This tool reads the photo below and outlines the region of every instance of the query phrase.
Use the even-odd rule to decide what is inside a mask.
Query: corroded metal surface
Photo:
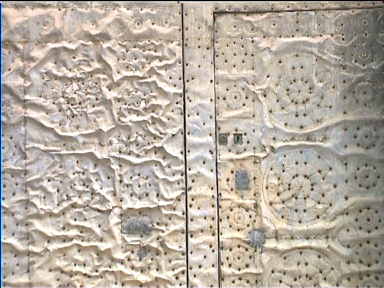
[[[6,3],[3,18],[3,141],[4,145],[3,210],[3,287],[336,287],[382,287],[384,270],[383,157],[384,133],[383,62],[384,6],[382,2],[215,2],[157,3],[104,1],[100,2],[34,2]]]

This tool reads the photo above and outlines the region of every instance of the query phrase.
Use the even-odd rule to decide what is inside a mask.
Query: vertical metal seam
[[[32,280],[33,282],[31,271],[31,237],[29,215],[30,211],[31,199],[30,194],[27,188],[28,168],[28,161],[27,144],[28,140],[27,133],[27,110],[26,87],[26,83],[25,79],[26,75],[26,50],[27,44],[30,39],[27,39],[23,44],[22,51],[22,55],[23,59],[22,64],[23,70],[22,68],[23,98],[23,102],[24,108],[23,115],[24,137],[24,154],[25,152],[24,159],[24,189],[25,197],[27,197],[26,209],[27,213],[25,221],[26,221],[25,225],[27,232],[26,231],[27,237],[27,270],[29,282],[28,283],[28,287],[33,287]],[[30,37],[29,33],[27,37]]]
[[[0,59],[0,68],[1,72],[0,81],[0,97],[1,121],[0,130],[1,138],[0,142],[1,148],[0,162],[1,168],[0,182],[1,188],[0,186],[1,201],[0,214],[1,212],[0,219],[1,223],[0,232],[1,241],[0,256],[1,260],[0,265],[0,286],[4,288],[3,281],[3,256],[4,258],[3,249],[3,210],[3,183],[4,179],[3,160],[3,149],[4,151],[3,142],[3,131],[4,133],[3,126],[3,3],[0,3],[0,54],[1,52]]]
[[[184,137],[184,166],[185,198],[185,237],[186,241],[185,245],[186,249],[185,251],[186,259],[186,287],[189,287],[189,240],[189,228],[188,221],[189,223],[188,204],[188,190],[187,167],[187,115],[186,106],[185,71],[185,53],[184,48],[185,50],[184,41],[185,36],[184,33],[184,7],[183,3],[180,3],[181,9],[181,14],[182,46],[182,64],[183,94],[183,107],[184,133],[183,131]]]
[[[215,53],[215,29],[216,21],[215,12],[213,11],[212,15],[213,19],[213,23],[212,28],[213,26],[212,37],[212,44],[213,66],[213,78],[214,84],[213,82],[214,96],[214,112],[215,134],[215,162],[216,168],[215,166],[216,172],[216,195],[217,225],[217,229],[218,261],[218,280],[219,288],[222,288],[221,281],[221,256],[220,233],[220,213],[219,209],[220,207],[219,192],[218,169],[218,156],[219,150],[218,152],[217,137],[217,114],[216,91],[216,79],[215,75],[216,70]]]

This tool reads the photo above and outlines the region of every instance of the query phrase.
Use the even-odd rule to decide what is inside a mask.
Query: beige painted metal
[[[382,39],[384,8],[359,9],[342,8],[337,10],[285,11],[216,13],[214,18],[215,82],[217,128],[221,267],[221,287],[382,287],[384,266],[384,237],[383,151],[384,98],[382,92],[384,80],[383,68],[384,58]]]
[[[3,75],[4,179],[3,195],[4,235],[4,287],[328,287],[383,287],[384,205],[383,191],[384,111],[383,85],[384,5],[380,2],[109,2],[9,2],[4,9]]]
[[[189,281],[190,287],[219,287],[219,257],[218,234],[217,203],[216,173],[215,124],[214,83],[212,18],[213,8],[211,4],[192,3],[194,4],[185,3],[183,11],[184,27],[184,52],[186,123],[187,171],[188,187],[187,192],[188,202],[188,253]]]
[[[383,235],[380,224],[382,220],[382,194],[379,189],[382,172],[382,133],[379,128],[383,125],[380,65],[381,50],[360,50],[359,45],[334,44],[332,36],[337,41],[342,40],[344,34],[365,34],[357,19],[368,12],[368,21],[377,20],[368,27],[369,39],[380,39],[381,16],[379,10],[349,10],[378,5],[382,3],[333,2],[335,3],[237,3],[204,5],[184,3],[185,16],[194,19],[193,25],[185,25],[185,43],[201,53],[186,53],[186,65],[191,65],[191,89],[186,89],[187,109],[196,120],[192,127],[207,126],[207,121],[198,121],[196,115],[209,115],[203,105],[214,93],[217,124],[219,216],[220,254],[219,283],[212,283],[213,276],[205,283],[202,276],[196,281],[190,279],[191,286],[238,287],[287,287],[336,286],[347,287],[364,286],[381,287]],[[365,104],[341,102],[347,85],[352,87],[357,63],[344,73],[342,64],[354,57],[371,59],[369,53],[378,59],[372,64],[376,87],[364,112],[358,107]],[[307,70],[300,72],[307,77],[319,77],[316,97],[313,101],[315,107],[296,103],[303,100],[298,90],[307,96],[316,92],[303,88],[308,83],[294,83],[294,76],[305,62]],[[370,195],[353,187],[362,185],[352,180],[365,177],[356,175],[364,167],[378,172],[367,178]],[[296,61],[295,51],[285,57],[282,69],[275,53],[280,47],[282,51],[292,43],[298,43],[290,48],[309,54]],[[236,189],[236,172],[248,171],[249,189]],[[215,90],[203,89],[208,83],[212,62],[215,66]],[[214,42],[215,57],[198,62],[205,49],[211,50],[210,41]],[[292,105],[278,103],[287,101],[285,85],[294,90]],[[355,228],[365,226],[355,218],[371,223],[366,232],[355,233]],[[204,166],[190,158],[186,165],[199,171]],[[261,13],[271,11],[291,11],[310,10],[302,13]],[[200,263],[201,274],[209,272],[210,264]],[[187,137],[187,146],[196,143],[207,142]],[[234,145],[236,134],[242,134],[242,144]],[[227,140],[228,145],[219,145],[221,133]],[[338,103],[337,111],[329,107],[328,101]],[[214,37],[201,33],[207,29],[213,29]],[[288,160],[281,160],[285,149],[289,151]],[[194,252],[200,245],[192,243],[188,248]],[[274,28],[273,17],[278,18],[280,27]],[[344,51],[349,51],[348,59],[339,58]],[[339,26],[345,27],[343,32],[331,32]],[[322,62],[316,65],[315,55],[322,57]],[[349,136],[345,135],[345,123],[351,130]],[[290,114],[282,110],[282,105],[291,108]],[[314,173],[327,173],[317,180]],[[189,255],[189,264],[199,257]],[[190,202],[189,211],[199,208]],[[351,74],[344,84],[343,74]],[[200,174],[198,178],[202,181],[208,176]],[[347,160],[348,171],[342,171]],[[360,141],[371,142],[364,147]],[[323,96],[326,100],[316,106]],[[270,87],[265,101],[265,90]],[[317,155],[318,148],[324,160]],[[260,39],[252,43],[251,37]],[[282,36],[276,31],[285,31]],[[346,187],[341,181],[350,183]],[[367,240],[367,234],[374,235]],[[195,104],[189,108],[191,100]],[[300,118],[295,115],[300,110]],[[334,169],[331,173],[324,169]]]
[[[4,260],[4,287],[186,287],[186,258],[183,98],[181,6],[175,3],[170,4],[126,3],[106,3],[24,4],[15,3],[4,9],[5,40],[5,84],[7,143],[9,160],[5,163],[6,181]]]

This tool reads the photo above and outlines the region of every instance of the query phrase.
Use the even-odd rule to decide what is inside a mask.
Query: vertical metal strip
[[[213,7],[212,3],[189,3],[185,2],[183,11],[184,27],[184,50],[186,118],[186,143],[188,186],[187,192],[188,204],[188,221],[189,281],[190,287],[219,287],[218,270],[219,265],[218,256],[219,252],[217,222],[216,168],[215,159],[216,150],[215,145],[214,83],[213,76],[212,41]]]
[[[0,183],[1,202],[0,213],[1,213],[0,218],[1,225],[0,229],[1,241],[0,256],[1,260],[0,265],[0,286],[4,288],[3,281],[3,177],[4,173],[3,172],[3,148],[4,150],[3,143],[3,18],[2,3],[0,3],[0,54],[1,52],[0,59],[1,74],[0,79],[0,99],[1,119],[1,123],[0,130],[1,138],[0,142],[1,148],[0,164],[1,168]]]
[[[188,258],[189,254],[188,235],[188,196],[187,162],[187,141],[186,124],[187,122],[186,113],[185,78],[185,69],[184,64],[185,60],[184,41],[184,5],[185,4],[181,3],[181,12],[182,34],[182,65],[183,97],[183,109],[184,131],[184,166],[185,170],[184,174],[185,188],[185,214],[186,212],[185,219],[186,231],[185,235],[186,243],[186,281],[186,287],[189,287],[189,263]]]
[[[217,207],[217,226],[218,256],[218,263],[219,261],[218,270],[218,275],[219,287],[222,287],[221,279],[222,281],[222,275],[221,268],[222,264],[221,251],[222,248],[220,242],[220,208],[219,179],[218,174],[219,168],[218,164],[219,152],[218,145],[217,112],[216,81],[216,64],[215,47],[216,39],[215,35],[216,23],[216,18],[213,12],[213,21],[212,42],[213,68],[214,74],[213,72],[214,87],[213,85],[214,91],[214,110],[215,118],[214,116],[215,122],[215,149],[216,153],[215,157],[216,167],[216,183]]]

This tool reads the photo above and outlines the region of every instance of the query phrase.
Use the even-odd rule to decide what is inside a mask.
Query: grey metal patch
[[[240,133],[235,133],[234,135],[233,133],[234,144],[239,145],[243,144],[243,140],[242,136],[244,136]]]
[[[248,172],[245,170],[237,170],[235,174],[235,186],[237,190],[249,190],[249,179]]]
[[[261,229],[255,229],[249,232],[249,242],[251,246],[262,251],[263,246],[265,242],[265,235],[263,230]]]
[[[227,145],[228,143],[228,133],[220,133],[219,136],[219,145]]]
[[[138,256],[140,261],[142,260],[148,255],[149,251],[147,248],[148,247],[142,247],[138,250],[137,255]]]
[[[150,234],[152,230],[152,219],[146,216],[141,217],[127,218],[125,222],[123,223],[122,224],[122,233],[125,234]]]

